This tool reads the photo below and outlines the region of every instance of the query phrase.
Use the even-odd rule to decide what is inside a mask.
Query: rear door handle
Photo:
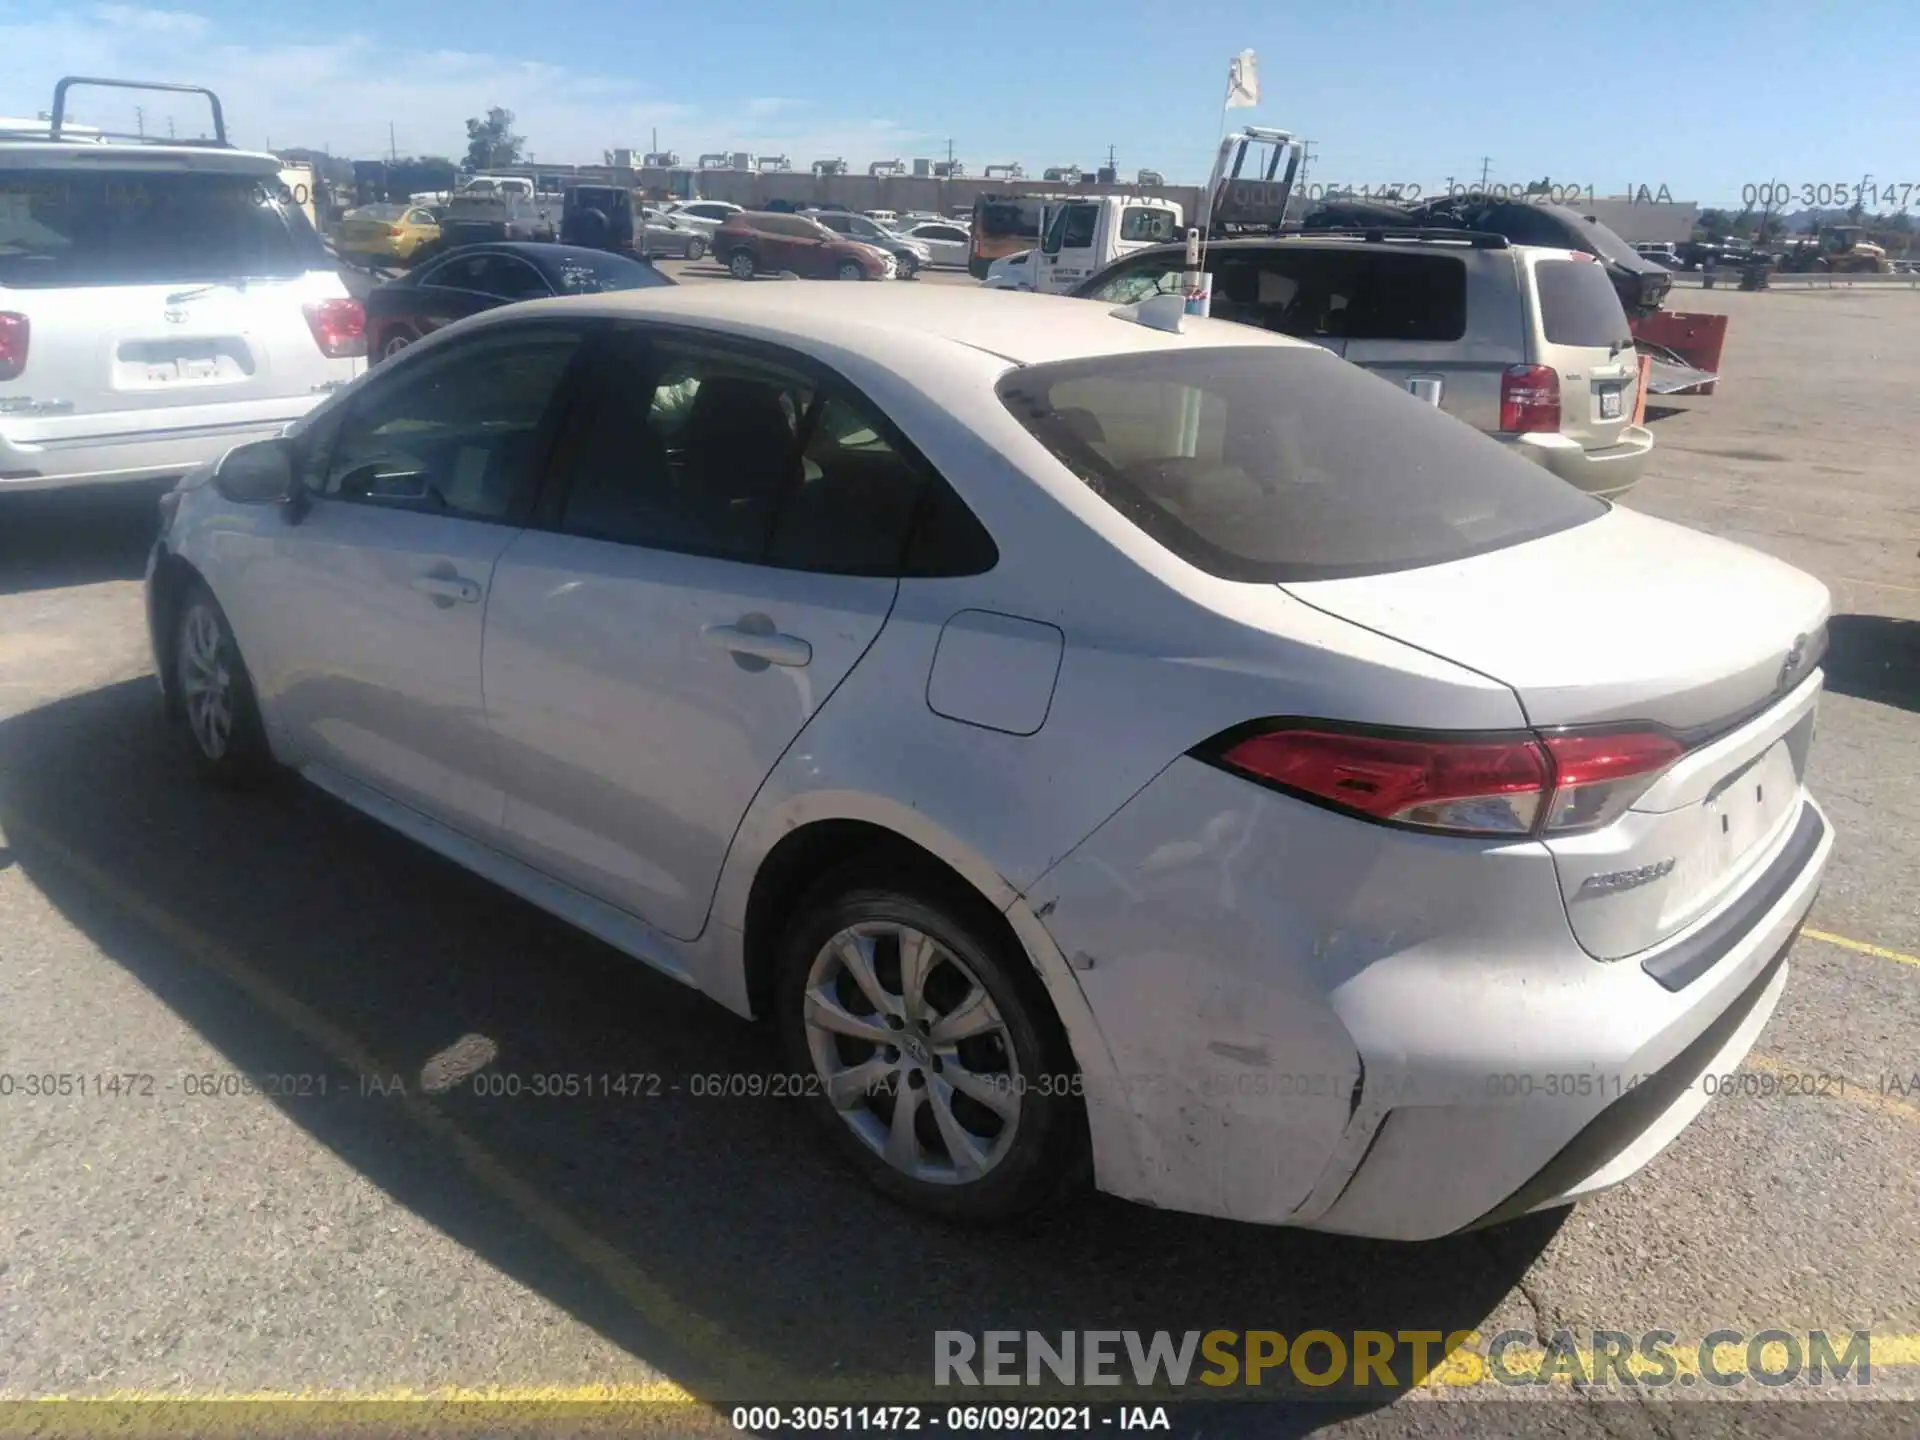
[[[708,644],[741,657],[787,667],[804,667],[811,662],[811,646],[806,640],[774,631],[765,616],[745,616],[738,624],[705,626],[702,630],[702,639]]]
[[[413,589],[436,599],[451,602],[478,603],[482,596],[481,586],[476,582],[458,576],[424,575],[412,581]]]

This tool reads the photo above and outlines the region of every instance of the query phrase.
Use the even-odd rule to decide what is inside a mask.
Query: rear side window
[[[1158,351],[1030,367],[1011,373],[998,389],[1012,415],[1097,494],[1171,552],[1211,574],[1232,580],[1278,582],[1343,578],[1448,562],[1570,528],[1605,513],[1605,506],[1462,424],[1368,373],[1313,349],[1256,347]]]
[[[1454,342],[1466,334],[1467,310],[1466,267],[1460,258],[1449,255],[1386,252],[1364,255],[1358,288],[1344,316],[1344,336],[1350,340]]]
[[[1584,347],[1630,347],[1633,337],[1614,286],[1602,266],[1595,261],[1541,259],[1533,267],[1544,335],[1551,344]]]
[[[0,285],[26,288],[178,283],[296,276],[332,263],[303,212],[277,198],[278,177],[95,170],[0,170]]]

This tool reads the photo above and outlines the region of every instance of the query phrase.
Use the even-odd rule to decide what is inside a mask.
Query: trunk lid
[[[1617,507],[1596,521],[1537,540],[1452,563],[1374,576],[1286,585],[1287,593],[1328,613],[1452,660],[1510,686],[1535,728],[1639,723],[1671,730],[1688,749],[1614,822],[1594,832],[1548,838],[1575,935],[1598,958],[1619,959],[1662,942],[1743,890],[1783,841],[1798,815],[1820,684],[1818,665],[1831,600],[1824,585],[1787,564],[1739,546]]]

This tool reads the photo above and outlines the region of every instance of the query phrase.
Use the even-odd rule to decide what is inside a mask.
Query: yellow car
[[[417,251],[439,240],[439,226],[431,211],[421,206],[380,203],[366,206],[347,212],[341,222],[336,247],[342,258],[363,263],[408,261]]]

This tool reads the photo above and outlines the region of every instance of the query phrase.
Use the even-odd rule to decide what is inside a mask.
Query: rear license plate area
[[[1617,420],[1623,416],[1623,386],[1617,384],[1597,386],[1596,396],[1597,417],[1602,420]]]
[[[1792,808],[1799,789],[1797,769],[1787,741],[1783,737],[1733,776],[1724,780],[1704,802],[1708,820],[1709,843],[1717,849],[1722,868],[1734,865],[1777,829]]]
[[[114,359],[113,384],[117,390],[153,390],[237,383],[250,378],[254,366],[246,342],[239,338],[182,338],[128,341],[119,344]]]

